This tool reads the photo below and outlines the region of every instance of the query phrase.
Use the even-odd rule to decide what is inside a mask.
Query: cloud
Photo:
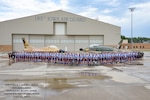
[[[147,3],[143,3],[135,5],[134,5],[136,8],[134,14],[134,15],[136,19],[137,20],[142,22],[143,23],[148,22],[146,21],[150,21],[150,12],[149,14],[150,8],[150,2],[145,2]]]
[[[60,8],[65,9],[69,9],[68,5],[69,3],[69,1],[67,0],[61,0],[60,3],[62,7]]]
[[[0,16],[0,21],[4,20],[17,18],[27,16],[36,14],[41,13],[47,12],[55,10],[61,9],[65,10],[68,9],[68,0],[61,0],[58,2],[54,2],[50,0],[44,0],[44,2],[40,0],[26,0],[22,1],[18,0],[0,0],[0,4],[1,3],[0,5],[4,4],[6,6],[7,6],[8,11],[6,12],[8,13],[4,12],[0,12],[1,18]],[[1,7],[0,11],[2,9]]]
[[[119,6],[121,4],[119,0],[108,0],[107,4],[108,2],[108,5],[113,6]]]
[[[109,9],[105,9],[101,11],[103,12],[102,13],[106,14],[111,12],[113,11]]]
[[[96,8],[88,7],[86,7],[78,14],[86,17],[94,18],[98,16],[96,16],[97,14],[98,9]]]
[[[132,3],[132,5],[126,6],[125,4],[124,7],[125,9],[122,9],[120,8],[118,10],[115,9],[110,10],[110,12],[108,12],[108,14],[105,14],[105,13],[100,13],[100,14],[98,14],[98,18],[100,21],[104,21],[104,22],[110,23],[110,24],[118,25],[118,26],[121,26],[121,31],[123,32],[121,34],[130,37],[130,34],[131,32],[130,31],[131,31],[131,13],[128,8],[130,8],[130,7],[136,7],[135,11],[133,12],[133,29],[135,29],[133,30],[134,31],[134,36],[138,37],[137,36],[142,36],[143,37],[143,34],[146,34],[144,36],[146,36],[146,37],[150,37],[150,29],[148,28],[149,27],[149,23],[150,23],[150,14],[149,11],[150,11],[150,2],[142,2],[142,3],[141,2],[140,3],[135,3],[135,4]],[[112,15],[112,13],[110,13],[110,12],[114,12],[117,11],[120,14],[120,16],[118,14]],[[120,9],[120,11],[118,11]]]
[[[37,14],[41,13],[48,12],[60,9],[71,12],[87,17],[94,19],[98,19],[100,21],[112,24],[119,26],[121,26],[122,32],[122,34],[125,34],[130,35],[127,33],[130,33],[130,24],[131,19],[130,16],[131,14],[128,8],[131,7],[136,7],[136,8],[133,15],[134,19],[134,32],[138,33],[139,34],[143,32],[144,33],[150,34],[150,29],[148,28],[150,21],[150,12],[149,14],[150,8],[150,3],[148,0],[144,0],[145,2],[140,1],[130,2],[123,0],[93,0],[95,1],[89,0],[85,2],[78,0],[56,0],[58,1],[52,0],[22,0],[24,1],[16,0],[0,0],[0,21],[23,17]]]
[[[150,19],[150,12],[149,14],[150,8],[150,2],[141,2],[143,3],[138,3],[131,6],[129,7],[135,7],[136,8],[134,12],[133,13],[133,23],[134,27],[133,25],[135,36],[138,35],[136,36],[141,36],[150,37],[150,31],[149,27]],[[143,35],[144,34],[146,35]]]

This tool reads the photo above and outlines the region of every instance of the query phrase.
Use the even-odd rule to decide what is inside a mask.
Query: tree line
[[[132,38],[133,42],[134,43],[150,43],[150,38],[144,37],[134,37]],[[126,37],[123,35],[121,35],[121,39],[127,39],[130,44],[131,42],[131,38],[127,37]]]

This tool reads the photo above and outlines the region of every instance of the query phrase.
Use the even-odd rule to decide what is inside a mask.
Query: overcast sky
[[[3,21],[18,18],[37,14],[42,13],[58,10],[62,10],[80,15],[101,21],[119,26],[121,27],[121,34],[126,36],[127,37],[131,37],[131,13],[129,10],[130,7],[134,7],[136,8],[134,12],[133,13],[133,36],[136,37],[149,37],[150,39],[150,0],[0,0],[0,21]]]

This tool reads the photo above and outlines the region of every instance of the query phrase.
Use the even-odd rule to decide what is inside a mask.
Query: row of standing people
[[[132,52],[110,52],[94,53],[83,53],[85,52],[79,53],[73,53],[69,52],[65,53],[60,53],[44,52],[14,52],[13,57],[13,58],[15,61],[16,62],[45,62],[50,63],[65,64],[74,65],[72,64],[81,65],[93,65],[110,64],[114,64],[119,62],[120,63],[135,60],[141,58],[141,55],[140,57],[139,52],[134,52],[134,51]]]

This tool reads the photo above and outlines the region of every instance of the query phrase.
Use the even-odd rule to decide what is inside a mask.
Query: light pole
[[[131,13],[131,49],[133,49],[133,12],[135,9],[135,7],[133,7],[129,8],[129,9]]]

